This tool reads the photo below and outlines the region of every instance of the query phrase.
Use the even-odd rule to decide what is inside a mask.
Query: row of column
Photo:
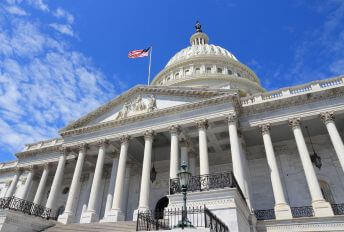
[[[333,212],[330,203],[325,200],[320,187],[310,156],[300,125],[301,121],[300,118],[289,119],[289,125],[291,126],[295,139],[298,151],[304,171],[312,201],[312,206],[316,217],[332,216]],[[292,218],[291,207],[287,204],[281,180],[270,134],[270,124],[265,124],[259,126],[263,139],[267,160],[270,170],[272,187],[275,200],[275,211],[276,219],[288,219]],[[326,126],[331,140],[343,170],[344,172],[344,146],[341,138],[335,125],[334,118],[334,114],[331,112],[321,113],[320,116]]]

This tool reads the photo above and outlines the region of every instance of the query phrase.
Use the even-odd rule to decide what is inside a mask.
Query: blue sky
[[[344,0],[263,0],[202,0],[188,1],[166,0],[162,1],[140,0],[115,1],[111,0],[0,0],[0,162],[14,159],[13,154],[21,150],[25,144],[58,136],[58,129],[88,112],[137,84],[146,84],[148,59],[128,59],[127,54],[129,50],[153,46],[152,76],[158,73],[176,52],[189,45],[189,38],[194,31],[194,24],[197,19],[202,23],[204,32],[210,37],[210,43],[222,46],[230,51],[243,63],[249,66],[256,72],[265,88],[270,90],[334,76],[344,73]]]

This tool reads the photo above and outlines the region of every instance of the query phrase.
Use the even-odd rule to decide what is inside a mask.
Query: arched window
[[[326,181],[320,180],[319,181],[320,186],[324,199],[331,204],[335,204],[335,203],[330,186]]]

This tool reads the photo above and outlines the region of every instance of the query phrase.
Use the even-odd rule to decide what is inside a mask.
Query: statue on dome
[[[196,33],[201,33],[202,31],[200,22],[197,20],[195,25]]]

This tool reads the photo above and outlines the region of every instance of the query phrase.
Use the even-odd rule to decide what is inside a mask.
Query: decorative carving
[[[156,100],[156,99],[154,95],[150,95],[149,99],[148,106],[147,105],[148,112],[151,112],[157,109]]]
[[[66,147],[60,147],[59,151],[60,149],[60,151],[63,155],[67,155],[70,151],[70,148]]]
[[[180,126],[178,125],[173,125],[168,128],[171,134],[180,134],[181,130],[180,131]]]
[[[121,144],[126,143],[128,143],[130,139],[130,136],[128,135],[124,135],[120,137],[120,140]]]
[[[264,125],[259,125],[259,131],[260,131],[262,135],[270,133],[271,128],[270,124],[262,124]]]
[[[300,128],[301,120],[300,118],[292,118],[294,119],[289,119],[289,127],[290,125],[293,129],[297,128]]]
[[[145,140],[148,139],[152,139],[154,135],[155,134],[153,130],[148,130],[144,132],[144,136]]]
[[[228,124],[229,123],[237,122],[237,115],[234,113],[227,115],[226,118],[228,120]]]
[[[330,122],[334,122],[335,118],[334,112],[324,112],[326,113],[322,113],[321,112],[320,117],[324,123],[325,124],[329,123]]]
[[[203,129],[206,130],[208,128],[209,124],[208,125],[208,120],[204,119],[196,121],[196,123],[199,129]]]
[[[107,146],[109,141],[106,139],[102,139],[97,141],[97,145],[100,147],[104,147]]]
[[[142,113],[148,112],[152,112],[157,109],[156,100],[155,96],[154,95],[150,95],[148,98],[148,102],[143,100],[141,95],[138,95],[135,99],[134,101],[129,102],[125,102],[122,109],[119,112],[116,118],[116,120],[119,119],[123,119],[129,116]]]
[[[187,137],[188,138],[182,138],[180,141],[180,146],[183,147],[190,147],[191,145],[191,139]]]
[[[87,148],[88,148],[88,144],[84,143],[78,145],[78,149],[79,151],[86,152]]]

